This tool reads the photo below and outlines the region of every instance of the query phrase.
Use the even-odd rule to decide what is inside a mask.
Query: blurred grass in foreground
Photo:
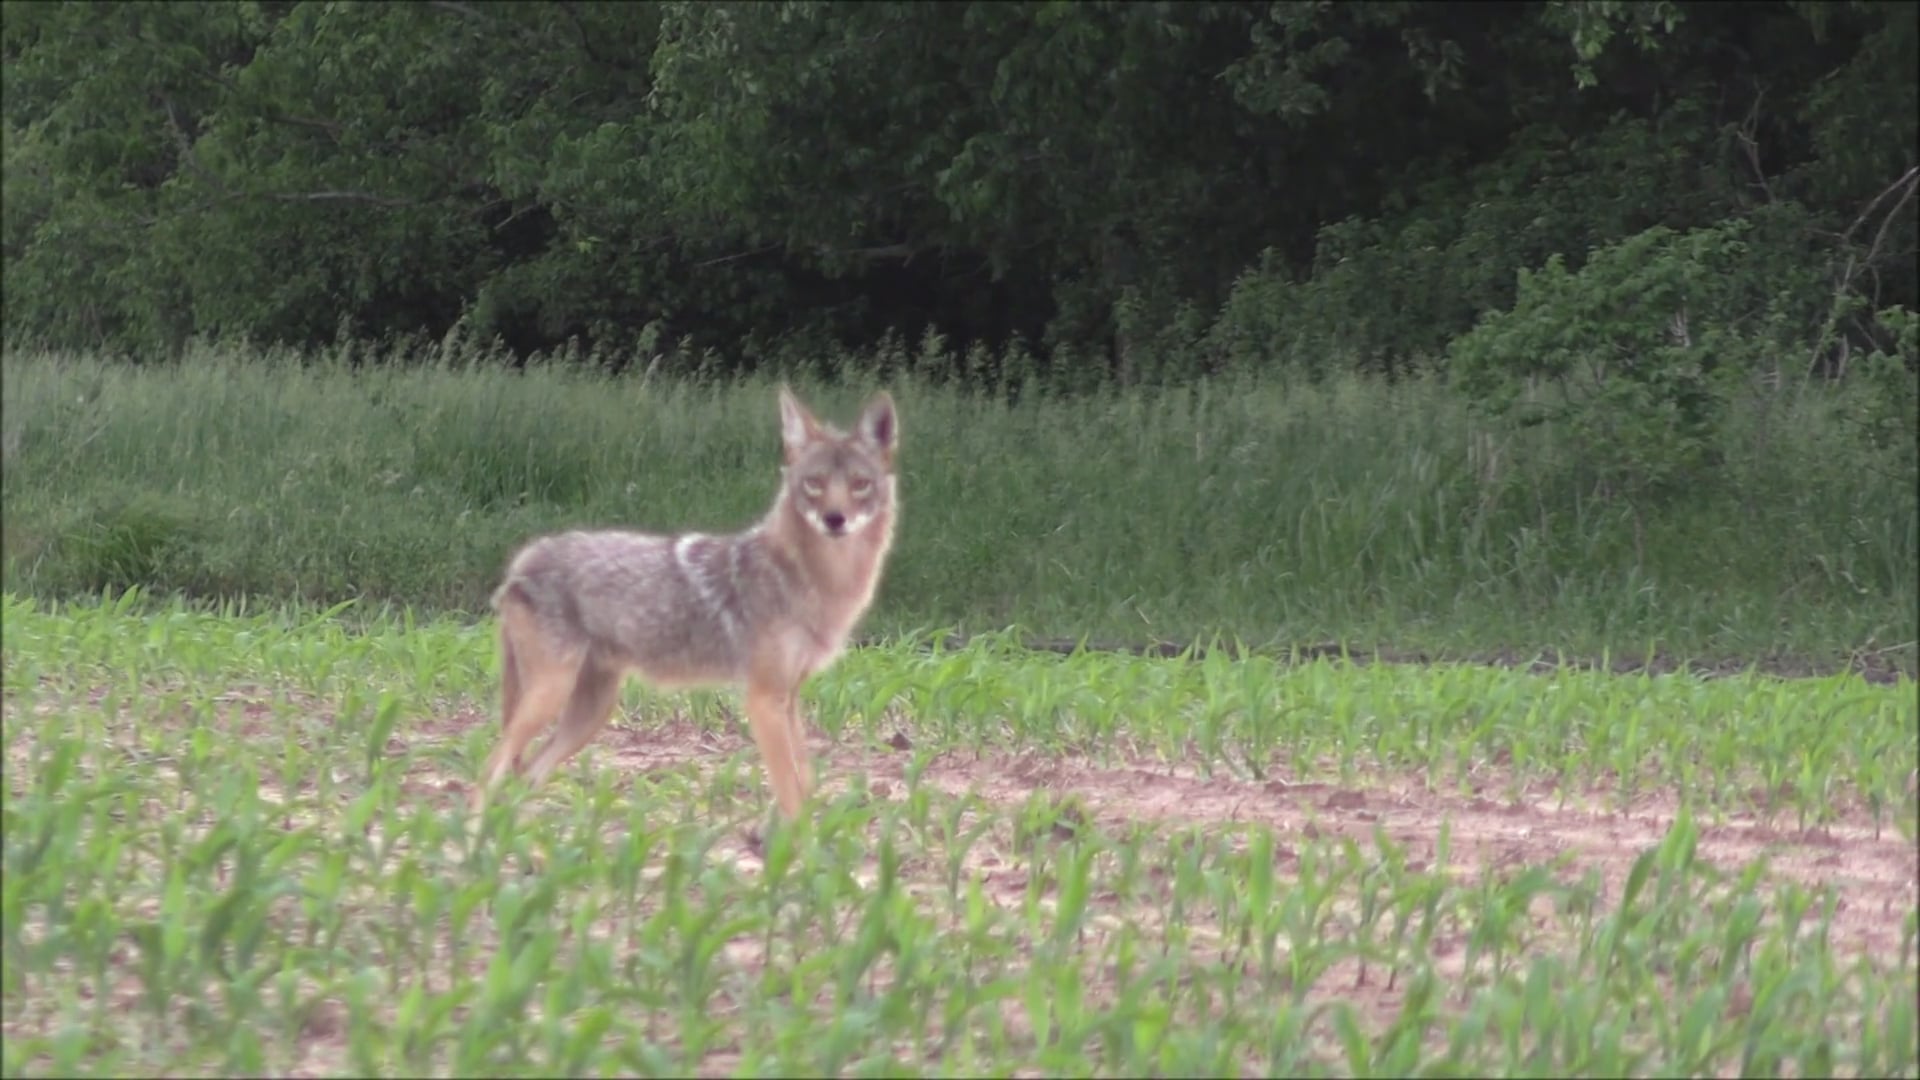
[[[1535,676],[1494,669],[1034,656],[990,636],[952,654],[900,645],[856,651],[814,683],[807,706],[834,739],[816,818],[745,853],[737,838],[768,806],[754,760],[721,696],[666,697],[629,686],[627,723],[534,798],[505,800],[469,835],[461,790],[494,736],[491,635],[467,622],[375,614],[351,629],[331,612],[296,607],[208,613],[133,595],[54,611],[9,594],[0,610],[5,680],[4,1069],[10,1075],[259,1074],[1397,1075],[1916,1075],[1916,913],[1884,912],[1871,950],[1836,915],[1847,881],[1814,886],[1698,857],[1703,835],[1724,814],[1757,814],[1781,824],[1871,820],[1914,840],[1914,686],[1871,687],[1854,678]],[[1226,782],[1263,777],[1369,786],[1397,775],[1439,792],[1489,780],[1617,807],[1658,791],[1677,807],[1671,827],[1616,880],[1578,861],[1484,865],[1453,856],[1446,823],[1419,857],[1386,830],[1340,832],[1357,809],[1329,809],[1326,826],[1285,833],[1233,822],[1091,817],[1070,790],[1008,799],[924,782],[934,764],[1070,761],[1160,761]],[[619,745],[656,746],[684,732],[689,757],[639,770],[608,763]],[[850,770],[879,752],[906,759],[890,783]]]

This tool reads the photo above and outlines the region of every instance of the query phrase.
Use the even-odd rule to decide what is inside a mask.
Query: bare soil
[[[1562,862],[1556,876],[1566,881],[1597,873],[1607,902],[1617,898],[1637,856],[1666,837],[1678,808],[1671,793],[1656,790],[1624,802],[1605,790],[1563,793],[1539,783],[1526,783],[1490,763],[1461,787],[1434,788],[1423,774],[1367,773],[1341,783],[1295,780],[1304,770],[1281,767],[1262,780],[1202,774],[1187,764],[1118,757],[1106,764],[1056,753],[958,753],[938,755],[917,774],[920,785],[951,796],[972,796],[1003,810],[1017,809],[1038,794],[1073,802],[1103,833],[1190,828],[1225,834],[1241,823],[1272,828],[1282,876],[1297,864],[1297,843],[1346,836],[1366,851],[1379,831],[1405,852],[1409,870],[1421,871],[1439,862],[1442,830],[1447,830],[1446,870],[1469,880],[1483,872]],[[1920,850],[1891,827],[1880,833],[1864,808],[1842,806],[1838,819],[1813,830],[1731,813],[1697,818],[1697,859],[1729,871],[1764,857],[1770,882],[1832,887],[1837,897],[1828,945],[1842,964],[1860,956],[1890,958],[1902,945],[1903,920],[1920,905]],[[702,728],[684,720],[613,725],[562,773],[607,769],[623,775],[717,770],[730,759],[751,763],[757,781],[757,755],[743,730]],[[810,739],[824,796],[840,795],[859,777],[874,799],[904,799],[914,754],[906,734],[885,745]],[[1398,1015],[1405,989],[1344,960],[1316,981],[1313,996],[1335,995],[1378,1023]],[[489,709],[465,708],[409,719],[389,741],[388,752],[462,739],[475,726],[498,727]],[[324,1001],[309,1019],[298,1075],[325,1073],[343,1067],[343,1012]],[[1011,905],[1027,892],[1029,868],[1003,848],[985,844],[967,857],[997,901]],[[407,774],[411,793],[451,804],[464,803],[467,777],[447,774],[434,755],[421,755]],[[219,701],[236,730],[259,737],[276,719],[263,694],[236,687]],[[1432,941],[1437,967],[1445,973],[1465,970],[1466,943],[1458,932]],[[751,873],[760,861],[756,838],[749,834],[712,852]],[[768,962],[755,937],[728,945],[729,961],[749,969]],[[713,1076],[735,1064],[722,1047],[699,1070]],[[938,868],[921,864],[901,869],[931,885]],[[1109,910],[1108,919],[1149,919],[1149,911]],[[1304,772],[1317,778],[1335,771],[1318,767]]]
[[[920,773],[919,783],[952,795],[972,795],[995,805],[1017,807],[1040,793],[1077,802],[1103,831],[1120,834],[1134,827],[1227,829],[1238,823],[1259,823],[1274,829],[1283,874],[1295,858],[1286,838],[1350,837],[1365,850],[1379,829],[1406,853],[1409,870],[1423,870],[1437,858],[1443,824],[1448,830],[1447,868],[1456,876],[1567,860],[1557,877],[1570,882],[1598,870],[1607,901],[1618,897],[1636,857],[1662,841],[1675,820],[1677,800],[1659,791],[1633,800],[1624,811],[1595,807],[1602,799],[1567,799],[1537,786],[1518,800],[1484,793],[1526,789],[1489,768],[1477,792],[1433,790],[1423,776],[1370,775],[1348,784],[1203,776],[1186,767],[1145,761],[1108,766],[1041,753],[980,755],[960,751],[939,756]],[[1730,872],[1764,857],[1769,882],[1834,887],[1838,898],[1828,943],[1843,964],[1860,955],[1893,956],[1900,947],[1903,919],[1920,904],[1920,851],[1890,826],[1878,831],[1862,809],[1824,827],[1801,829],[1741,816],[1698,817],[1696,859]],[[709,767],[727,754],[754,755],[748,738],[679,724],[612,727],[590,749],[591,767],[643,772]],[[911,753],[903,737],[891,747],[830,746],[816,737],[812,747],[824,795],[845,792],[852,776],[863,775],[874,798],[905,798]],[[1352,971],[1334,970],[1320,984],[1360,1010],[1382,1019],[1398,1014],[1403,989]],[[1025,873],[1010,865],[985,877],[1008,898],[1026,891]],[[759,860],[751,837],[731,854],[749,866]],[[1442,961],[1463,951],[1462,941],[1440,940],[1434,947]]]

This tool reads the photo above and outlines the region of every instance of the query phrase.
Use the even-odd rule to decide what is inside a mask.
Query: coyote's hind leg
[[[589,743],[606,724],[617,702],[623,678],[622,669],[590,656],[580,667],[571,696],[564,708],[557,726],[526,771],[529,787],[538,787],[556,769]]]
[[[544,729],[570,698],[585,660],[584,650],[548,641],[534,614],[510,595],[501,604],[503,729],[501,739],[487,761],[471,801],[476,814],[483,810],[488,797],[510,774],[519,770],[521,757],[530,741]]]

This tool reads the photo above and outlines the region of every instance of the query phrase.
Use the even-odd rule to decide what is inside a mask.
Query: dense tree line
[[[575,341],[617,360],[713,347],[724,364],[750,363],[780,342],[860,346],[937,331],[958,344],[1140,376],[1238,363],[1401,367],[1437,358],[1485,318],[1527,303],[1519,272],[1585,276],[1595,253],[1634,243],[1582,285],[1530,294],[1554,318],[1572,296],[1671,279],[1655,333],[1666,344],[1734,330],[1824,370],[1866,351],[1910,359],[1915,301],[1916,15],[1912,3],[1136,3],[304,2],[4,4],[5,324],[12,340],[164,356],[197,334],[302,344],[464,331],[522,354]],[[1506,371],[1485,335],[1460,363]],[[1579,316],[1606,338],[1609,308]]]

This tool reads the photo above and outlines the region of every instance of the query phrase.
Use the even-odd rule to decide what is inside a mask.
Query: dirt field
[[[1552,792],[1536,790],[1517,802],[1490,793],[1509,791],[1505,776],[1490,768],[1471,790],[1457,794],[1430,790],[1423,777],[1378,775],[1347,786],[1325,783],[1251,782],[1148,762],[1105,768],[1042,754],[989,756],[955,753],[941,756],[920,774],[920,782],[952,795],[972,794],[998,806],[1017,807],[1039,792],[1076,800],[1100,828],[1117,833],[1134,826],[1224,828],[1255,822],[1275,829],[1282,877],[1296,859],[1284,839],[1348,836],[1365,849],[1379,828],[1406,852],[1410,871],[1424,869],[1435,856],[1443,821],[1449,827],[1449,869],[1456,877],[1472,879],[1482,871],[1566,861],[1556,876],[1569,883],[1597,869],[1607,899],[1616,898],[1637,855],[1661,841],[1674,821],[1674,801],[1658,793],[1633,800],[1625,811],[1598,809],[1603,791],[1561,800]],[[1728,871],[1764,857],[1770,881],[1833,886],[1838,895],[1830,943],[1842,964],[1862,954],[1892,955],[1900,946],[1903,919],[1920,904],[1920,852],[1890,827],[1877,836],[1869,815],[1858,809],[1830,826],[1807,830],[1740,817],[1698,821],[1697,860]],[[753,753],[748,739],[680,725],[612,728],[593,749],[595,767],[637,772],[709,768],[728,755]],[[812,745],[826,796],[845,790],[852,775],[864,774],[875,797],[903,798],[910,753],[828,745],[816,736]],[[1326,973],[1316,987],[1382,1019],[1397,1013],[1403,991],[1350,965]],[[1006,903],[1015,903],[1028,887],[1022,861],[973,860]],[[1463,934],[1433,942],[1440,967],[1463,953]],[[748,833],[730,853],[746,870],[759,864],[754,837]]]
[[[1666,839],[1678,809],[1671,792],[1655,791],[1624,801],[1605,788],[1563,793],[1540,781],[1524,784],[1495,763],[1475,771],[1464,785],[1430,785],[1425,774],[1364,773],[1343,784],[1295,779],[1338,772],[1274,762],[1264,781],[1202,775],[1186,764],[1119,757],[1107,766],[1055,752],[983,754],[962,750],[935,755],[916,775],[920,787],[938,796],[982,801],[967,813],[991,826],[989,840],[966,849],[963,874],[977,873],[990,901],[1012,913],[1033,902],[1036,873],[1044,905],[1055,903],[1058,867],[1038,869],[1016,834],[1022,810],[1037,798],[1074,809],[1060,819],[1110,835],[1172,836],[1189,829],[1240,845],[1239,825],[1259,824],[1272,829],[1280,894],[1303,877],[1300,850],[1330,851],[1329,841],[1352,840],[1363,860],[1373,858],[1377,835],[1401,849],[1410,875],[1440,869],[1461,886],[1547,866],[1562,885],[1598,884],[1598,912],[1613,911],[1636,859]],[[1870,813],[1842,799],[1838,819],[1817,829],[1799,829],[1790,810],[1771,820],[1697,809],[1695,860],[1728,873],[1765,860],[1759,891],[1789,883],[1832,888],[1837,899],[1826,944],[1839,967],[1863,957],[1887,963],[1904,948],[1904,923],[1920,905],[1920,851],[1890,826],[1877,836]],[[664,791],[737,769],[730,808],[750,815],[765,805],[757,755],[741,724],[621,720],[555,779],[566,786],[596,772],[614,774],[616,784],[657,775]],[[1079,949],[1089,1004],[1117,992],[1098,939],[1126,927],[1191,954],[1196,968],[1219,964],[1233,951],[1231,930],[1197,908],[1179,934],[1170,934],[1158,896],[1170,888],[1165,868],[1154,868],[1158,881],[1126,899],[1096,890]],[[498,720],[485,708],[471,706],[412,718],[387,739],[387,755],[408,757],[401,801],[456,812],[464,806],[470,777],[439,752]],[[824,798],[833,800],[860,783],[874,799],[904,801],[916,756],[906,734],[896,734],[890,745],[810,738]],[[1306,1002],[1345,1002],[1377,1032],[1402,1016],[1410,983],[1345,955],[1313,974]],[[349,1069],[346,1007],[329,998],[307,1020],[290,1075],[335,1075]],[[1442,922],[1424,950],[1458,1010],[1487,964],[1468,941],[1475,927],[1458,918]],[[908,892],[940,895],[950,871],[942,838],[924,829],[902,843],[898,880]],[[268,746],[279,718],[264,693],[236,689],[219,697],[217,713],[250,746]],[[1527,904],[1523,955],[1536,949],[1567,953],[1576,940],[1565,913],[1543,897]],[[748,879],[760,875],[762,841],[749,824],[706,853]],[[767,954],[763,935],[753,932],[728,940],[720,955],[732,972],[752,973],[787,961]],[[550,789],[528,800],[520,812],[528,828],[558,829],[560,792]],[[727,1075],[743,1064],[736,1050],[722,1045],[698,1057],[700,1075]],[[1336,889],[1334,932],[1359,903],[1350,877]],[[1315,1059],[1338,1062],[1340,1051],[1320,1030],[1309,1034]],[[875,842],[852,874],[866,887],[876,879]],[[130,969],[119,985],[129,1011],[141,999]],[[324,725],[328,704],[316,698],[304,718]],[[1025,1038],[1023,1015],[1009,1009],[1005,1029]],[[9,1028],[34,1025],[30,1017],[9,1017]],[[104,702],[97,690],[80,695],[96,707]],[[1736,993],[1728,1010],[1748,1010]],[[932,916],[946,933],[951,915]],[[907,1061],[921,1048],[902,1047]]]

